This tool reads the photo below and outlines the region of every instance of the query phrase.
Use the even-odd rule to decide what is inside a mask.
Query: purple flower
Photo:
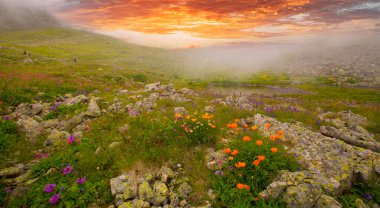
[[[4,118],[2,119],[6,120],[10,120],[12,118],[8,115],[6,115],[2,117]]]
[[[53,192],[54,188],[55,190],[56,184],[47,184],[44,189],[45,194],[46,193],[49,193]]]
[[[365,195],[365,198],[368,200],[372,200],[372,198],[371,194],[367,192]]]
[[[215,174],[216,175],[222,176],[223,174],[224,173],[220,170],[218,171],[216,171]]]
[[[86,177],[82,177],[84,178],[77,178],[76,183],[79,184],[84,184],[86,181]]]
[[[75,141],[76,138],[75,137],[73,133],[67,140],[68,143],[71,144]]]
[[[67,165],[63,170],[64,175],[70,174],[73,170],[73,167],[69,165]]]
[[[7,193],[11,193],[12,191],[12,190],[9,186],[6,191]]]
[[[57,109],[59,105],[58,104],[54,104],[50,109],[50,111],[53,111]]]
[[[218,163],[219,165],[223,163],[222,160],[219,160]]]
[[[233,166],[228,167],[231,169],[229,170],[233,170]]]
[[[60,199],[61,198],[59,194],[54,194],[49,200],[51,204],[56,204]]]

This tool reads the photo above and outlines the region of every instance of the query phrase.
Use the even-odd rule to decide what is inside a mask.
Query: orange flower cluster
[[[259,166],[260,162],[261,162],[265,160],[265,156],[259,155],[258,158],[258,160],[257,158],[254,162],[253,160],[253,165],[258,166]]]
[[[212,114],[206,113],[202,115],[202,118],[205,119],[209,120],[213,118],[214,116]]]
[[[250,190],[250,187],[248,185],[240,183],[239,183],[236,185],[237,189],[242,190],[243,189]]]
[[[270,123],[266,123],[265,126],[268,130],[271,126],[271,124]]]
[[[175,116],[176,119],[178,119],[182,118],[182,115],[178,113],[176,113]]]
[[[246,167],[246,163],[244,162],[239,162],[235,164],[235,167],[238,168],[245,168]]]
[[[256,143],[259,147],[260,146],[264,143],[260,140],[257,140]]]
[[[270,149],[272,153],[277,153],[278,149],[279,148],[273,147]]]
[[[237,129],[238,128],[238,124],[236,123],[230,123],[232,124],[227,124],[227,127],[231,129]]]
[[[243,139],[244,142],[248,142],[252,140],[251,139],[249,136],[244,136]]]
[[[250,128],[253,130],[257,130],[257,125],[256,127],[255,125]]]

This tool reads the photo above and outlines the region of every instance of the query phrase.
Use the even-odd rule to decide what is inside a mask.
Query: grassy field
[[[176,88],[187,87],[198,91],[201,96],[195,99],[193,103],[178,103],[168,100],[161,100],[153,112],[145,113],[136,118],[128,117],[126,113],[117,115],[107,115],[93,121],[90,130],[86,132],[81,143],[73,146],[62,145],[49,150],[49,157],[33,167],[33,176],[41,176],[52,167],[59,169],[64,163],[75,164],[75,169],[89,181],[86,194],[75,205],[75,200],[67,200],[67,205],[79,206],[95,203],[105,207],[113,202],[109,189],[109,179],[118,175],[124,171],[133,169],[146,170],[168,163],[175,164],[179,162],[183,164],[194,187],[194,193],[190,196],[194,201],[207,199],[205,194],[213,185],[223,191],[226,187],[220,185],[229,183],[214,178],[213,173],[206,169],[203,158],[208,147],[221,147],[218,141],[227,135],[225,125],[237,118],[242,118],[260,113],[275,117],[281,121],[293,122],[298,121],[317,130],[319,126],[317,122],[317,107],[330,111],[351,110],[368,118],[369,122],[367,129],[374,134],[377,140],[380,136],[380,91],[375,89],[345,88],[322,83],[320,78],[306,77],[310,84],[292,85],[293,78],[286,74],[273,74],[265,72],[250,75],[247,79],[240,80],[239,83],[257,85],[278,85],[297,88],[312,92],[307,94],[283,95],[294,100],[289,102],[272,97],[261,97],[256,100],[266,104],[255,111],[246,111],[219,106],[214,114],[214,118],[218,131],[211,133],[210,142],[191,143],[195,138],[180,139],[172,130],[174,120],[173,107],[183,106],[191,113],[201,111],[214,96],[203,93],[209,82],[236,84],[237,81],[228,76],[222,78],[208,77],[192,79],[181,68],[180,56],[175,51],[140,46],[127,43],[108,37],[75,30],[55,29],[30,31],[0,31],[0,115],[7,115],[10,109],[21,103],[39,101],[50,102],[64,93],[81,94],[99,90],[98,95],[109,101],[114,99],[114,91],[118,89],[137,90],[145,83],[156,82],[173,83]],[[0,167],[6,167],[19,162],[27,163],[35,157],[35,150],[43,148],[42,144],[47,135],[42,135],[36,142],[32,143],[18,132],[14,121],[0,122]],[[26,204],[31,207],[45,203],[47,197],[39,194],[46,183],[64,183],[63,178],[47,176],[35,183],[24,198],[13,200],[12,207],[20,207]],[[76,114],[85,110],[86,106],[77,105],[69,108],[60,108],[45,119],[63,117]],[[290,106],[299,106],[303,111],[276,110],[268,111],[264,106],[283,104]],[[290,170],[295,169],[292,158],[288,160],[281,160],[267,171],[276,171],[288,164]],[[239,207],[248,206],[249,202],[227,199],[215,206],[239,206],[240,202],[244,204]],[[100,147],[108,147],[113,141],[119,141],[123,144],[112,150],[105,148],[96,155],[93,153]],[[256,207],[284,207],[283,202],[271,202],[267,204],[259,202]],[[118,128],[128,123],[131,129],[125,134],[119,133]],[[262,181],[255,194],[270,182],[271,176]],[[234,146],[249,154],[251,150],[244,149],[244,144],[236,142]],[[7,194],[3,191],[0,196],[0,206],[5,204]],[[260,154],[266,151],[253,147],[253,154]],[[349,197],[345,199],[348,207],[352,205]],[[251,138],[260,139],[260,135],[253,133]],[[353,197],[363,197],[358,193]],[[240,138],[243,135],[232,135]],[[247,197],[255,197],[247,193]],[[238,194],[232,191],[232,195]]]

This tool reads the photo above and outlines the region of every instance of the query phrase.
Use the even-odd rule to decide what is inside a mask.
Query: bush
[[[227,207],[285,207],[281,201],[264,202],[257,197],[260,192],[264,190],[277,175],[280,170],[288,170],[293,171],[297,170],[298,165],[292,157],[286,154],[281,144],[280,137],[278,133],[275,140],[272,136],[273,141],[266,139],[254,131],[246,129],[242,131],[237,128],[237,124],[228,125],[236,135],[235,139],[229,146],[224,149],[230,156],[227,164],[224,165],[222,170],[214,175],[213,188],[219,196],[221,204],[218,206]]]
[[[196,112],[195,114],[185,116],[178,114],[175,115],[176,119],[174,122],[169,125],[168,130],[177,132],[178,135],[187,138],[191,144],[197,144],[195,145],[204,144],[214,144],[216,139],[215,135],[217,131],[216,128],[215,121],[213,120],[214,116],[207,113],[199,116]]]

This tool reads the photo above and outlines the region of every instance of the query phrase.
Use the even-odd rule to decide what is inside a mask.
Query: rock
[[[359,198],[355,200],[355,204],[356,208],[371,208],[363,202],[360,198]]]
[[[174,112],[175,114],[179,114],[183,115],[183,116],[188,114],[187,110],[183,107],[176,107],[175,109],[174,107]]]
[[[323,194],[318,200],[314,207],[315,208],[342,208],[342,206],[333,198],[327,195]]]
[[[125,126],[119,127],[119,133],[121,134],[125,134],[128,130],[129,129],[129,125],[127,124],[123,125]]]
[[[285,201],[289,207],[309,207],[317,203],[315,196],[324,195],[338,196],[346,190],[348,190],[355,179],[354,174],[362,174],[362,178],[367,179],[377,171],[373,168],[376,163],[375,161],[380,161],[380,154],[370,150],[350,145],[337,139],[325,136],[317,132],[314,132],[298,124],[280,123],[275,119],[258,114],[254,118],[254,122],[262,133],[266,136],[272,135],[278,132],[279,129],[283,130],[284,134],[281,140],[288,144],[288,148],[287,153],[295,156],[298,163],[305,169],[307,178],[302,181],[299,185],[288,186],[288,182],[281,180],[274,180],[261,195],[269,197],[271,192],[273,196],[283,195]],[[308,199],[304,199],[305,195],[302,193],[313,194]],[[273,124],[269,129],[265,127],[266,122]],[[273,190],[273,184],[277,182],[278,190]]]
[[[180,207],[184,207],[189,203],[185,200],[182,200],[180,203]]]
[[[99,117],[101,114],[100,108],[99,107],[94,99],[91,99],[89,103],[88,108],[85,114],[86,116],[94,118]]]
[[[70,106],[73,105],[80,103],[85,103],[89,100],[88,99],[85,95],[79,95],[73,98],[69,98],[65,100],[63,104],[66,105]]]
[[[112,142],[109,146],[110,150],[111,149],[115,148],[121,145],[123,143],[121,142]]]
[[[123,194],[124,190],[129,187],[130,184],[131,186],[131,178],[127,175],[121,175],[115,178],[110,179],[111,194],[114,196],[114,195],[119,194]]]
[[[182,183],[178,188],[178,191],[179,197],[186,198],[187,198],[187,197],[192,191],[192,189],[190,185],[186,182]]]
[[[223,165],[224,164],[228,161],[228,157],[227,154],[224,153],[223,149],[219,150],[215,152],[214,149],[209,148],[206,157],[206,161],[207,161],[206,165],[209,169],[214,170],[218,170],[222,169]]]
[[[115,199],[114,201],[116,206],[118,206],[122,204],[123,204],[124,200],[124,198],[123,194],[116,194]]]
[[[20,131],[27,134],[27,136],[33,138],[37,136],[39,134],[38,129],[39,123],[32,118],[28,116],[21,116],[19,120],[17,122],[17,126]]]
[[[118,90],[117,93],[119,95],[124,95],[128,93],[128,90],[122,89],[124,90]]]
[[[159,90],[160,88],[160,82],[156,82],[158,83],[154,83],[145,85],[145,90],[148,91],[152,91]]]
[[[66,140],[70,135],[69,133],[64,131],[60,131],[56,129],[53,129],[48,136],[44,143],[45,146],[48,146],[58,144],[58,143]]]
[[[139,199],[142,200],[149,202],[152,202],[154,197],[154,193],[150,186],[150,184],[146,181],[145,181],[141,184],[140,184],[138,192],[139,194]]]
[[[154,193],[154,198],[153,203],[156,207],[157,206],[164,203],[166,200],[167,202],[167,198],[169,194],[169,192],[168,187],[162,182],[160,181],[158,181],[154,183],[153,187]]]
[[[25,166],[15,166],[17,167],[13,167],[5,168],[0,170],[0,177],[3,178],[9,178],[17,176],[21,174],[23,170],[23,167]]]
[[[158,100],[160,96],[159,95],[158,93],[153,93],[149,96],[148,100],[152,102],[154,102]]]
[[[206,106],[204,109],[205,112],[210,113],[214,113],[215,112],[215,108],[212,106]]]
[[[37,104],[33,104],[31,110],[30,116],[31,114],[31,116],[39,114],[41,111],[42,113],[43,108],[42,104],[38,103]]]
[[[337,116],[341,118],[344,121],[350,125],[359,125],[364,126],[362,125],[367,125],[368,121],[367,118],[364,117],[360,115],[354,113],[348,110],[349,111],[343,111],[338,113]]]
[[[123,106],[122,102],[116,102],[114,103],[108,107],[107,111],[108,113],[112,113],[116,114],[123,113],[125,110]]]
[[[72,118],[67,121],[62,123],[62,125],[60,129],[63,130],[71,130],[75,127],[83,122],[83,115],[85,114],[78,114],[80,115],[76,115],[72,117]]]
[[[159,172],[159,175],[162,182],[167,182],[167,178],[168,179],[174,178],[174,172],[172,171],[173,170],[165,166],[164,166],[162,167],[161,168]]]
[[[51,120],[42,121],[40,124],[41,128],[44,128],[45,129],[57,127],[59,124],[59,123],[58,119],[49,119]]]
[[[136,192],[135,191],[137,190],[131,190],[130,186],[129,188],[128,186],[123,192],[123,199],[126,200],[132,199],[132,198],[136,196]]]
[[[170,194],[169,199],[170,197],[170,205],[174,207],[176,207],[180,204],[180,200],[177,194],[176,193],[171,191]]]
[[[119,206],[117,207],[120,208],[149,208],[150,206],[151,205],[147,202],[141,200],[135,199],[135,200],[127,202],[125,202]]]

